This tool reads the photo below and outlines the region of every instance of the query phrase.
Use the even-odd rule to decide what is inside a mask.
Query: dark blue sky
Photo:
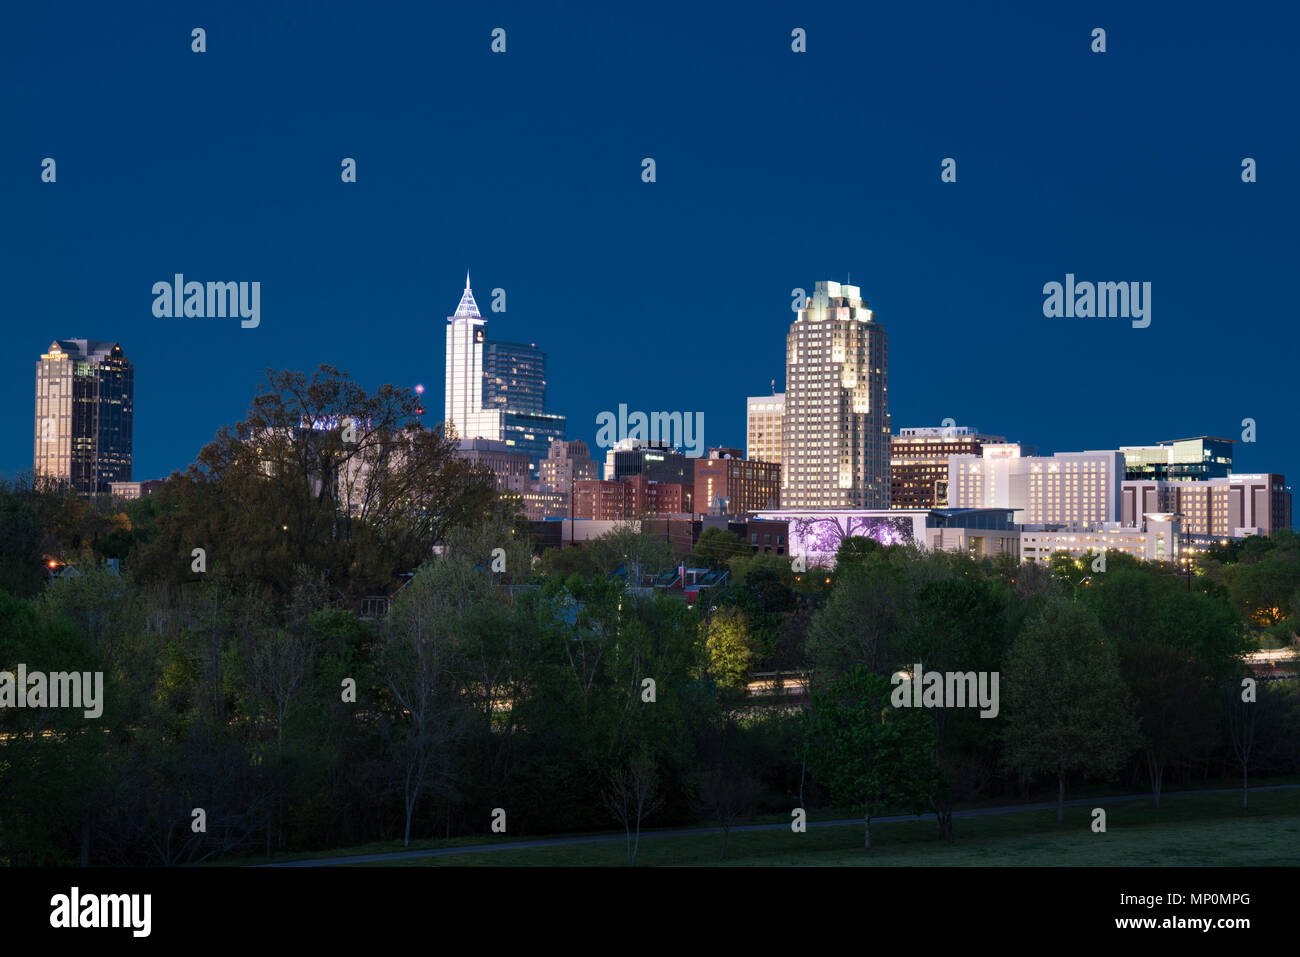
[[[135,478],[152,478],[186,466],[221,425],[241,419],[264,369],[339,364],[366,386],[425,383],[432,421],[441,413],[445,317],[455,310],[468,266],[484,312],[493,286],[507,289],[508,312],[489,316],[489,337],[533,341],[549,352],[549,410],[569,415],[570,435],[594,442],[597,412],[618,409],[704,411],[706,443],[744,446],[744,396],[782,387],[791,289],[851,274],[889,333],[893,426],[937,425],[944,417],[1054,450],[1104,448],[1204,433],[1240,438],[1242,418],[1257,419],[1258,443],[1237,446],[1237,470],[1300,473],[1300,427],[1296,423],[1298,123],[1295,5],[1078,3],[844,4],[609,4],[583,12],[542,4],[166,4],[13,3],[0,12],[0,256],[6,346],[0,378],[0,472],[30,469],[34,363],[53,337],[117,339],[136,365]],[[189,279],[261,281],[261,327],[245,330],[235,320],[155,319],[151,286],[179,271]],[[1081,280],[1152,282],[1152,322],[1044,319],[1042,286],[1070,271]],[[358,183],[340,182],[341,158],[357,158]],[[58,183],[40,183],[40,161],[56,158]],[[206,28],[208,53],[190,52],[192,27]],[[507,29],[507,54],[490,53],[490,31]],[[1259,182],[1241,183],[1241,159],[1256,158]],[[790,52],[792,28],[807,29],[808,53]],[[656,158],[658,182],[641,183],[641,158]],[[940,183],[942,158],[957,159],[957,183]],[[1090,52],[1090,31],[1107,29],[1107,53]]]

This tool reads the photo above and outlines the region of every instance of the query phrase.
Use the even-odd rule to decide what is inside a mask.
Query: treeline
[[[127,505],[77,501],[53,488],[10,488],[0,500],[0,669],[104,671],[103,716],[42,708],[0,709],[0,860],[10,864],[184,864],[224,857],[491,833],[494,823],[511,836],[624,827],[632,861],[640,828],[709,819],[727,826],[753,813],[850,806],[869,819],[887,808],[935,814],[941,836],[954,839],[952,808],[963,801],[1018,799],[1045,788],[1061,798],[1084,782],[1129,791],[1231,778],[1300,773],[1300,714],[1294,682],[1259,682],[1250,694],[1241,658],[1255,631],[1295,626],[1285,593],[1296,540],[1286,534],[1212,557],[1190,578],[1110,552],[1102,574],[1087,559],[1024,567],[847,538],[834,568],[794,573],[784,556],[745,554],[743,543],[710,533],[695,558],[731,569],[727,582],[688,609],[680,596],[639,587],[640,579],[678,564],[667,543],[623,527],[589,546],[535,554],[524,524],[495,496],[486,477],[452,455],[452,437],[417,425],[411,398],[389,389],[370,397],[330,368],[314,375],[272,374],[245,421],[221,434],[155,498]],[[924,671],[998,674],[997,717],[980,717],[980,708],[897,708],[895,677],[920,663]],[[811,694],[800,708],[748,690],[754,673],[776,671]],[[1232,590],[1255,574],[1257,599],[1279,610],[1266,622]],[[72,565],[46,584],[49,560]]]

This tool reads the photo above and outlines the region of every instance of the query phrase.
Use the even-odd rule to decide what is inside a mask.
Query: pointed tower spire
[[[454,314],[453,318],[482,318],[470,287],[470,279],[468,270],[467,269],[466,286],[459,304]]]

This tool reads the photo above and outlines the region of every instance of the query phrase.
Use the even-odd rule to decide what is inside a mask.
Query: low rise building
[[[780,467],[778,463],[747,460],[735,449],[713,448],[708,450],[707,458],[696,459],[694,470],[694,504],[699,513],[713,515],[748,515],[760,510],[778,508],[780,504]]]
[[[1117,523],[1103,523],[1086,527],[1062,528],[1027,526],[1021,529],[1021,549],[1022,563],[1036,562],[1047,563],[1056,552],[1064,552],[1077,560],[1090,553],[1097,555],[1110,551],[1122,552],[1140,560],[1155,562],[1175,562],[1182,554],[1183,546],[1180,516],[1154,512],[1143,515],[1141,525],[1127,526]]]
[[[868,537],[884,545],[914,545],[923,549],[965,553],[977,558],[991,557],[1007,553],[1019,559],[1020,532],[1013,520],[1013,510],[1005,508],[954,508],[905,510],[882,509],[864,510],[789,510],[759,511],[755,517],[761,520],[786,522],[788,529],[788,555],[803,556],[809,565],[833,565],[841,542],[847,537]]]

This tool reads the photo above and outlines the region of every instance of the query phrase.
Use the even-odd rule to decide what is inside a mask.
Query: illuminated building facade
[[[890,504],[890,421],[887,398],[887,336],[855,285],[819,280],[787,334],[786,384],[782,428],[780,500],[784,509],[888,509]]]
[[[33,471],[36,477],[69,483],[76,491],[87,494],[108,492],[110,483],[131,481],[133,437],[133,366],[118,343],[81,339],[53,341],[36,365],[34,455]]]

